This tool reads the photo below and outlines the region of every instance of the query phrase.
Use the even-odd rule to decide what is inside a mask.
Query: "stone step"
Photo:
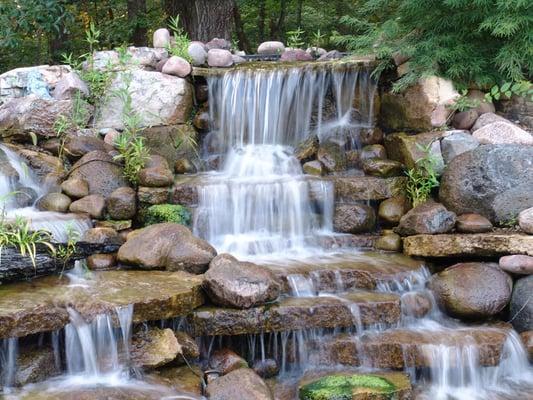
[[[65,276],[61,278],[54,276],[40,278],[27,282],[0,285],[0,339],[12,337],[20,337],[32,334],[60,329],[70,322],[67,307],[77,311],[89,322],[98,314],[113,314],[117,308],[133,305],[133,319],[135,323],[153,320],[167,319],[185,315],[195,308],[203,304],[204,296],[201,289],[202,277],[182,272],[140,271],[104,271],[91,273],[88,279],[76,278],[71,281]]]
[[[467,256],[488,257],[494,257],[512,254],[523,254],[533,256],[533,235],[514,233],[497,232],[493,233],[467,234],[416,235],[403,238],[403,245],[404,253],[411,256],[428,257],[463,257]]]
[[[399,322],[401,311],[399,296],[394,294],[364,291],[357,291],[339,296],[301,297],[286,297],[273,304],[243,310],[239,309],[216,307],[202,307],[195,310],[188,316],[187,320],[193,336],[236,335],[299,330],[299,329],[351,327],[356,325],[358,320],[365,326],[376,324],[395,324]]]
[[[390,253],[370,251],[360,251],[354,250],[345,252],[300,260],[286,260],[278,262],[265,262],[257,261],[257,263],[272,271],[281,283],[285,293],[290,293],[290,286],[288,281],[291,277],[298,276],[311,281],[315,289],[319,291],[334,292],[349,290],[354,288],[369,289],[374,289],[378,283],[385,283],[393,281],[399,281],[410,277],[413,273],[420,272],[424,264],[420,261],[411,258],[399,253]],[[357,247],[357,242],[353,242],[354,246]]]
[[[400,193],[405,183],[405,177],[382,178],[369,176],[327,176],[320,179],[306,174],[304,178],[309,182],[310,192],[310,196],[312,200],[318,200],[322,192],[322,182],[332,182],[335,194],[335,200],[348,203],[360,201],[383,200],[394,196]],[[212,174],[204,173],[199,174],[179,175],[175,180],[171,195],[171,201],[174,203],[189,206],[194,206],[198,205],[198,186],[224,182],[214,180]]]
[[[481,327],[469,328],[432,330],[394,329],[381,332],[366,333],[359,337],[344,334],[329,338],[316,344],[320,350],[321,363],[371,367],[385,369],[402,369],[406,367],[426,367],[437,365],[438,361],[434,358],[441,352],[439,356],[447,358],[448,363],[463,362],[463,366],[467,359],[461,359],[469,354],[474,354],[473,349],[477,352],[479,366],[491,366],[498,365],[508,330],[499,328]]]

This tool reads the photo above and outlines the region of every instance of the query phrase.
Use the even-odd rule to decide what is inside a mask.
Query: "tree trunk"
[[[300,28],[302,23],[302,16],[303,0],[298,0],[297,4],[297,8],[296,23],[297,27]]]
[[[258,39],[260,43],[265,41],[265,29],[266,9],[265,0],[260,0],[259,4],[258,19]]]
[[[285,28],[285,20],[287,8],[287,0],[280,0],[280,12],[278,21],[276,29],[276,35],[278,40],[283,41],[283,37]]]
[[[248,55],[252,52],[250,44],[244,30],[243,24],[240,13],[239,8],[234,0],[234,16],[235,28],[237,36],[239,43],[240,49],[244,50]]]
[[[234,0],[165,0],[165,9],[168,16],[173,16],[180,15],[180,22],[191,40],[198,40],[203,42],[207,42],[216,37],[231,40],[233,30],[234,10]]]
[[[127,5],[128,19],[133,28],[132,34],[130,39],[134,46],[146,46],[147,42],[146,15],[146,0],[127,0]]]

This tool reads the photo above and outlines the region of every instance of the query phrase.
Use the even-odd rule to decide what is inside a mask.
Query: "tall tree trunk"
[[[266,11],[266,7],[265,0],[260,0],[259,2],[258,19],[258,38],[259,42],[264,42],[265,40],[265,27]]]
[[[244,28],[240,13],[238,6],[234,0],[233,12],[234,16],[235,28],[240,47],[243,50],[248,54],[252,52],[250,44],[244,30]]]
[[[279,18],[277,23],[276,32],[277,39],[283,41],[283,37],[285,28],[285,20],[287,9],[287,0],[280,0],[280,11]]]
[[[296,23],[298,28],[300,28],[302,23],[302,16],[303,0],[298,0],[297,4],[297,8]]]
[[[127,5],[128,19],[133,28],[132,34],[130,39],[134,46],[145,46],[147,43],[146,14],[146,0],[127,0]]]
[[[206,42],[216,37],[231,40],[234,24],[233,25],[234,17],[233,13],[234,5],[234,0],[165,0],[165,9],[168,16],[173,16],[180,15],[180,21],[183,27],[188,34],[191,40],[198,40]]]

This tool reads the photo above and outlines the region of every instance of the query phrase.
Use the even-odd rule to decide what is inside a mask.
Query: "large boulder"
[[[147,369],[156,368],[167,364],[173,361],[181,353],[181,348],[176,337],[171,329],[160,329],[156,327],[151,327],[145,330],[141,329],[133,335],[131,345],[131,360],[134,366]]]
[[[434,294],[439,305],[449,316],[465,319],[481,319],[491,317],[502,311],[511,300],[512,278],[499,268],[497,264],[472,262],[456,264],[433,276],[430,282],[430,287]]]
[[[111,218],[117,220],[124,220],[131,219],[135,216],[136,212],[136,208],[137,204],[136,194],[135,190],[129,187],[121,187],[112,192],[107,199],[107,210]]]
[[[41,210],[60,212],[67,212],[71,203],[71,199],[67,195],[60,193],[48,193],[39,199],[37,203],[37,207]]]
[[[89,195],[89,187],[88,183],[84,179],[76,178],[70,178],[61,183],[61,187],[62,191],[68,196],[74,198],[81,198]]]
[[[511,322],[512,322],[514,328],[519,332],[521,332],[533,330],[533,301],[530,300],[533,292],[533,274],[516,281],[512,295],[510,307]]]
[[[530,133],[507,121],[497,121],[484,126],[481,128],[473,132],[472,136],[482,144],[510,144],[533,145],[533,137]]]
[[[233,65],[233,58],[231,52],[227,50],[221,49],[210,49],[207,54],[207,62],[210,67],[229,67]]]
[[[283,43],[278,41],[268,41],[260,44],[257,50],[257,53],[261,55],[278,55],[282,54],[285,50],[285,47]]]
[[[533,275],[533,256],[523,255],[510,255],[508,256],[504,256],[499,259],[499,265],[501,269],[510,273],[516,274],[529,275]]]
[[[153,39],[152,43],[154,48],[165,48],[170,45],[170,33],[168,29],[164,28],[160,28],[156,30],[155,30],[153,34]]]
[[[140,117],[139,127],[144,128],[152,126],[185,123],[189,117],[192,107],[192,85],[182,78],[157,72],[136,69],[122,73],[118,73],[115,79],[110,83],[109,93],[118,90],[126,89],[131,96],[132,111]],[[97,113],[95,124],[96,128],[112,128],[120,130],[124,128],[123,101],[117,96],[109,95]],[[128,77],[132,78],[128,86],[126,81]]]
[[[181,125],[157,126],[144,129],[141,133],[145,140],[145,144],[152,155],[159,155],[165,158],[170,166],[174,165],[179,159],[184,158],[194,160],[198,158],[197,154],[198,150],[195,144],[198,138],[195,129],[189,124],[179,124]]]
[[[336,143],[331,141],[324,142],[326,143],[321,143],[318,149],[316,157],[324,166],[326,170],[332,172],[345,170],[347,165],[346,156],[344,149],[342,149],[340,145]]]
[[[188,54],[191,59],[191,63],[195,66],[199,66],[204,65],[207,59],[207,52],[204,45],[200,42],[191,42],[188,47]]]
[[[183,78],[187,76],[192,72],[192,68],[188,61],[181,57],[175,56],[171,56],[165,63],[162,68],[162,73],[166,74],[173,75]]]
[[[421,80],[401,94],[385,93],[382,97],[380,118],[382,127],[388,131],[399,131],[404,130],[421,132],[430,130],[436,127],[440,127],[445,125],[452,110],[448,107],[459,95],[453,86],[452,82],[435,76],[432,76]]]
[[[246,368],[240,368],[214,380],[207,387],[206,394],[210,400],[275,400],[269,388],[265,383],[253,370]]]
[[[182,225],[174,223],[161,223],[137,230],[129,234],[126,242],[118,251],[118,260],[123,263],[133,265],[143,269],[165,269],[171,271],[181,270],[193,273],[203,273],[211,261],[216,255],[216,250],[205,241],[192,235],[189,229]]]
[[[432,234],[445,233],[450,231],[454,228],[456,220],[456,215],[452,212],[448,211],[443,205],[432,201],[428,201],[415,207],[402,216],[399,224],[395,231],[403,236],[422,234]]]
[[[367,205],[359,204],[340,204],[335,207],[333,225],[335,232],[350,233],[354,234],[357,233],[370,232],[375,229],[376,218],[375,213],[373,208]]]
[[[248,363],[243,358],[233,351],[227,348],[223,348],[213,352],[209,359],[209,367],[219,372],[220,374],[225,375],[231,372],[240,368],[248,368]]]
[[[75,106],[73,100],[48,100],[40,98],[34,95],[25,97],[12,99],[0,106],[0,135],[3,137],[11,137],[31,141],[30,134],[34,134],[44,137],[52,137],[57,135],[56,128],[57,121],[61,118],[71,118]],[[88,103],[81,101],[78,106],[84,111],[78,112],[81,125],[86,125],[91,115],[92,108]]]
[[[91,218],[99,219],[103,218],[105,209],[105,198],[101,195],[97,194],[93,194],[84,197],[71,203],[69,207],[69,211],[76,213],[84,213],[88,214]]]
[[[302,49],[287,49],[281,54],[280,61],[285,62],[309,61],[313,61],[313,56]]]
[[[243,262],[239,261],[229,254],[221,254],[214,258],[211,262],[208,270],[205,274],[205,279],[204,284],[207,292],[211,300],[216,304],[240,308],[248,308],[269,302],[274,300],[280,295],[280,287],[270,271],[249,262]]]
[[[476,148],[480,145],[477,139],[476,139],[467,131],[462,131],[452,131],[445,137],[441,139],[440,145],[441,153],[445,164],[449,164],[454,158],[463,153],[472,150]]]
[[[454,158],[446,168],[442,177],[439,195],[440,201],[450,210],[458,214],[477,213],[489,218],[493,223],[510,220],[516,217],[520,211],[533,206],[533,162],[533,146],[507,145],[483,145],[471,151],[466,152]]]
[[[97,151],[107,152],[108,150],[112,150],[112,147],[107,144],[101,139],[97,137],[91,136],[78,136],[70,135],[67,139],[64,144],[64,153],[71,159],[76,160],[89,152],[99,150]]]
[[[76,98],[78,96],[85,97],[89,96],[89,89],[87,85],[79,76],[76,72],[70,72],[62,77],[57,83],[54,89],[53,93],[53,97],[58,100],[67,100]]]
[[[110,155],[102,151],[91,151],[78,160],[72,167],[69,175],[69,179],[80,179],[84,180],[89,184],[89,194],[99,194],[108,197],[115,190],[120,187],[129,186],[123,176],[122,169],[120,165],[114,161]]]

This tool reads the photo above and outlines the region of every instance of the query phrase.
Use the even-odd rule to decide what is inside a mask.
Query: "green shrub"
[[[302,400],[351,400],[354,389],[360,388],[371,389],[376,394],[380,394],[382,398],[394,392],[396,388],[393,384],[386,379],[380,376],[363,374],[356,374],[352,375],[334,375],[326,376],[301,387],[299,391],[299,398]]]
[[[431,193],[433,189],[439,186],[439,181],[436,171],[437,159],[430,153],[431,143],[427,146],[423,146],[417,144],[420,150],[424,151],[425,156],[417,160],[414,167],[406,171],[407,180],[406,187],[405,186],[407,196],[412,203],[414,207],[425,202],[431,197]]]
[[[184,225],[189,225],[191,221],[191,214],[188,209],[181,205],[169,204],[160,204],[158,205],[153,205],[140,212],[140,217],[141,221],[144,226],[167,222],[178,223]]]

